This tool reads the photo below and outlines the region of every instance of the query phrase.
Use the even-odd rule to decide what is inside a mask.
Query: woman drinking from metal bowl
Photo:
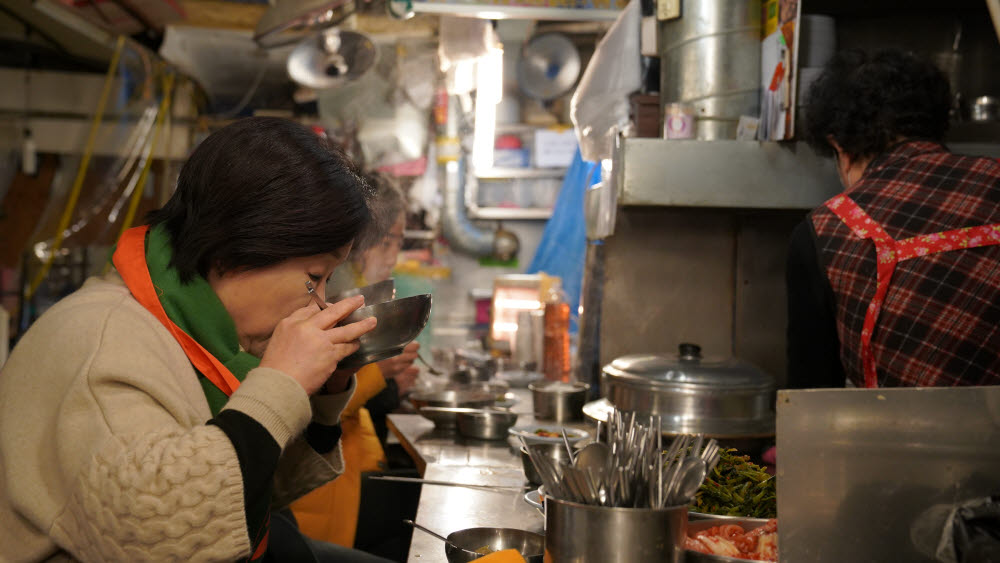
[[[340,361],[358,348],[357,339],[375,327],[375,318],[337,328],[338,321],[363,304],[360,297],[318,308],[304,285],[310,281],[322,295],[330,273],[348,256],[354,239],[370,220],[366,185],[347,159],[303,126],[276,118],[247,118],[216,131],[197,147],[181,170],[175,193],[163,208],[150,214],[146,225],[126,231],[113,252],[114,270],[105,277],[89,279],[80,290],[53,306],[23,336],[0,375],[0,560],[37,561],[55,558],[82,560],[282,560],[371,561],[369,556],[318,544],[306,540],[280,510],[294,499],[335,478],[343,469],[338,420],[354,388],[354,372],[337,369]]]

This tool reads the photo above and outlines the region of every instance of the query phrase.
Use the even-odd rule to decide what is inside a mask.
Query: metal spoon
[[[677,490],[674,505],[689,504],[703,483],[706,475],[707,469],[704,460],[698,459],[689,459],[684,462],[688,467],[682,476]]]
[[[455,549],[470,555],[474,556],[474,558],[482,557],[482,554],[461,547],[445,537],[409,519],[404,519],[403,522],[414,527],[415,528],[443,541],[448,545]]]
[[[593,471],[597,480],[603,480],[611,455],[610,449],[606,444],[599,442],[591,442],[581,449],[576,455],[574,465],[585,472]]]

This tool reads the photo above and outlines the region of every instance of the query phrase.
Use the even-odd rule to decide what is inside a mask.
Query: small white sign
[[[536,131],[534,137],[534,166],[538,168],[564,168],[570,166],[577,147],[577,140],[574,128],[568,128],[564,130],[542,129]]]

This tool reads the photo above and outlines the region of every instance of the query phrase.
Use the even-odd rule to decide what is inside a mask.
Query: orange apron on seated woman
[[[382,470],[385,462],[385,455],[368,412],[363,405],[385,387],[385,381],[377,364],[369,364],[359,370],[356,377],[357,388],[341,416],[342,437],[341,443],[345,465],[344,471],[337,479],[318,488],[294,502],[291,506],[301,531],[309,537],[347,547],[353,547],[360,504],[361,484],[361,472]]]

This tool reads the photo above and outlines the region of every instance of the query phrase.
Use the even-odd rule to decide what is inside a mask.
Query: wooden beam
[[[262,14],[269,8],[267,4],[249,4],[218,0],[180,0],[180,4],[186,15],[185,24],[190,26],[220,28],[254,30]]]

